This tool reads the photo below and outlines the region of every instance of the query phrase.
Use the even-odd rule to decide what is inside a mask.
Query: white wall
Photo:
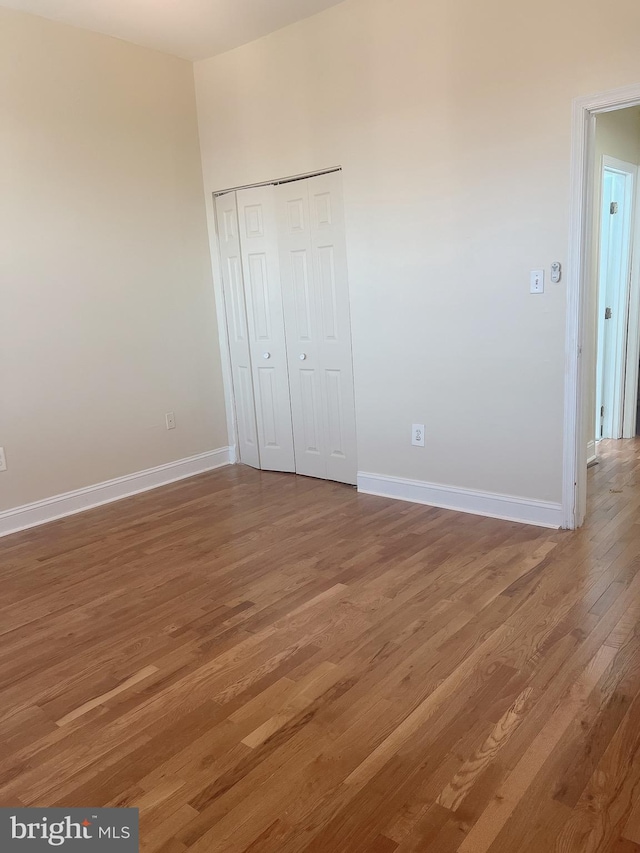
[[[598,287],[603,156],[610,156],[629,163],[640,164],[640,110],[636,107],[597,115],[596,122],[593,186],[593,207],[592,226],[593,230],[590,286],[587,294],[585,366],[589,380],[586,404],[587,408],[586,422],[587,434],[587,457],[590,461],[596,457],[596,375],[597,343],[597,316],[596,311]]]
[[[203,193],[191,63],[109,38],[0,8],[0,160],[2,171],[0,204],[0,443],[7,453],[8,471],[0,474],[0,510],[227,445],[227,438]],[[174,411],[178,428],[168,433],[163,422],[166,411]]]
[[[640,54],[637,49],[640,7],[632,0],[595,3],[542,1],[530,6],[498,0],[481,3],[470,0],[349,0],[325,12],[219,57],[196,63],[196,85],[206,193],[217,189],[337,165],[343,165],[352,306],[360,470],[556,502],[560,502],[565,348],[565,286],[548,283],[544,296],[529,296],[529,271],[567,258],[571,99],[640,80]],[[426,449],[410,447],[410,423],[426,423]],[[623,29],[609,26],[612,19],[626,21]]]

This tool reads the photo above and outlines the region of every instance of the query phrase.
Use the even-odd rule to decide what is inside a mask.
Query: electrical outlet
[[[175,420],[175,416],[173,412],[170,412],[165,414],[166,425],[166,429],[169,430],[175,429],[176,425]]]
[[[6,457],[5,455],[4,448],[0,446],[0,471],[6,471],[7,469]]]
[[[412,424],[412,440],[411,442],[413,446],[425,447],[425,429],[424,424]]]

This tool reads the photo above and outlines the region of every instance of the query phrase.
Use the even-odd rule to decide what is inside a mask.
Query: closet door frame
[[[217,296],[218,326],[222,356],[222,369],[229,436],[231,444],[229,448],[230,462],[241,461],[239,457],[239,447],[238,424],[236,414],[236,390],[233,384],[229,334],[227,322],[227,312],[222,283],[222,267],[220,227],[216,214],[216,199],[221,195],[255,187],[271,186],[276,187],[280,184],[303,180],[319,176],[339,173],[342,177],[342,167],[338,166],[295,175],[217,190],[212,193],[213,209],[211,235],[212,233],[211,248],[214,271],[214,288]],[[355,439],[357,448],[357,418]],[[351,327],[351,311],[349,317],[349,326]]]

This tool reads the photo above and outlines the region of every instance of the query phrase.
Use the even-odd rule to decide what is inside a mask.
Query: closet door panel
[[[355,407],[352,356],[352,348],[344,218],[340,173],[336,172],[307,179],[309,198],[311,249],[316,290],[317,319],[316,330],[321,368],[321,401],[324,423],[326,475],[329,479],[355,484],[357,472]]]
[[[238,437],[238,458],[242,463],[259,468],[260,464],[249,343],[249,339],[243,279],[236,200],[235,192],[216,197],[215,205],[220,247],[223,288],[234,392],[236,421]]]
[[[287,358],[281,288],[277,225],[276,224],[274,186],[239,189],[237,197],[241,252],[248,320],[249,340],[261,466],[265,470],[295,471],[295,464]]]
[[[317,297],[313,266],[308,189],[306,180],[283,184],[276,188],[282,288],[291,393],[291,402],[297,473],[320,478],[327,478],[322,393],[322,372],[318,352],[317,329]]]
[[[288,354],[297,473],[355,484],[357,474],[354,400],[348,286],[340,178],[337,173],[283,184],[277,188],[282,286]]]

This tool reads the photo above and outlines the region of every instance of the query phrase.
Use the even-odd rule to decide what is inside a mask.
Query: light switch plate
[[[543,293],[544,291],[544,270],[540,269],[531,271],[530,276],[530,293],[534,294]]]

